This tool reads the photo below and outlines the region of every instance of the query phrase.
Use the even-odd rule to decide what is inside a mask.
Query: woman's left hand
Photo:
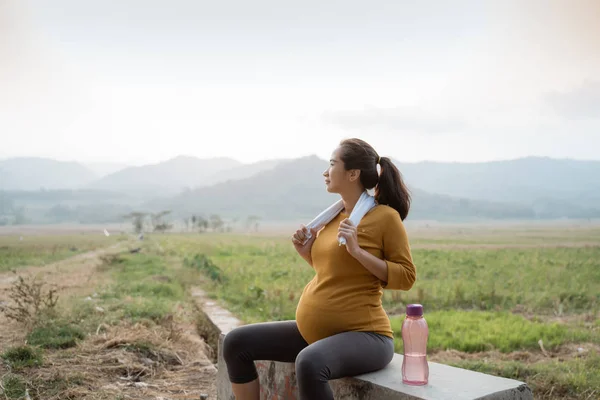
[[[360,249],[358,244],[357,233],[357,229],[354,225],[350,219],[346,218],[340,224],[338,232],[338,238],[344,237],[346,241],[345,245],[348,252],[352,255],[357,254]]]

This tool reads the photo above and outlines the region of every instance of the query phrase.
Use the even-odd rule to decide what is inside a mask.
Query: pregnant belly
[[[299,331],[305,340],[310,344],[327,337],[340,333],[350,331],[372,331],[373,327],[371,314],[368,309],[336,310],[328,310],[301,300],[296,311],[296,320]]]

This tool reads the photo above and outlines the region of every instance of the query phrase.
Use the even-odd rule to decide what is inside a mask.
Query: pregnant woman
[[[393,334],[389,318],[382,306],[382,289],[409,290],[415,282],[416,273],[403,220],[407,217],[410,205],[410,196],[398,170],[389,158],[379,156],[372,146],[359,139],[349,139],[341,142],[332,154],[329,166],[323,173],[327,191],[341,195],[343,206],[338,214],[319,230],[300,227],[293,236],[292,241],[298,253],[317,273],[305,287],[297,307],[295,320],[249,324],[232,330],[224,339],[223,351],[233,392],[237,400],[258,400],[260,391],[254,360],[270,360],[295,363],[300,400],[334,399],[328,380],[380,370],[391,362],[394,353]],[[348,218],[366,190],[375,188],[375,204],[356,225]],[[345,238],[345,245],[339,246],[339,238]]]

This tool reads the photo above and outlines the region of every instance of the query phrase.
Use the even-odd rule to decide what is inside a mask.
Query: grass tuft
[[[78,326],[63,322],[57,321],[49,321],[41,325],[35,327],[27,337],[28,342],[32,345],[48,349],[63,349],[73,347],[77,345],[77,341],[85,339],[85,334]]]
[[[3,394],[6,398],[11,399],[20,399],[25,397],[27,388],[27,385],[24,379],[18,375],[13,374],[9,374],[4,376],[2,380]]]
[[[42,365],[42,356],[40,350],[29,346],[21,346],[17,347],[12,347],[8,349],[0,356],[12,370],[18,370],[29,367],[36,367]]]
[[[212,260],[204,254],[195,254],[191,259],[185,258],[184,259],[183,263],[186,267],[193,268],[203,273],[209,277],[213,282],[223,283],[227,281],[227,277],[225,276],[223,272],[218,266],[214,264]]]

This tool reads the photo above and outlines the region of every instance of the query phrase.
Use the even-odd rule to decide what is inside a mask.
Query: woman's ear
[[[355,169],[348,171],[349,173],[349,178],[352,183],[360,178],[360,169]]]

